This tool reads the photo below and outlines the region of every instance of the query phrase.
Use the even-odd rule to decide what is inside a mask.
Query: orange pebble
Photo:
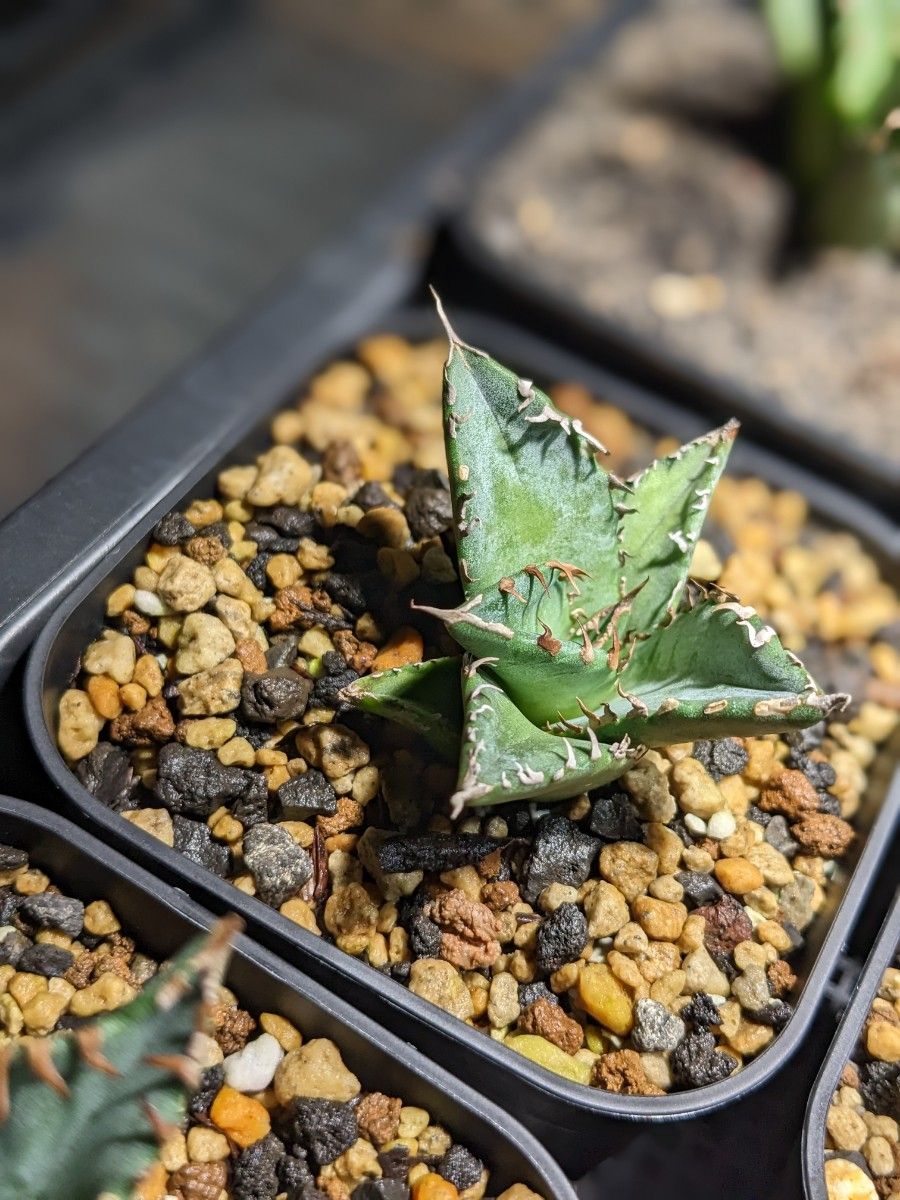
[[[133,1200],[164,1200],[167,1190],[168,1172],[161,1162],[157,1162],[144,1174],[136,1185],[133,1195]]]
[[[436,1173],[429,1173],[418,1179],[413,1187],[413,1200],[458,1200],[459,1192],[455,1185]]]
[[[215,1125],[241,1147],[250,1146],[270,1133],[271,1124],[269,1113],[259,1101],[244,1095],[226,1084],[219,1091],[210,1109],[210,1118]]]
[[[381,671],[422,661],[424,646],[422,637],[414,628],[403,626],[395,632],[375,657],[372,666],[372,671]]]

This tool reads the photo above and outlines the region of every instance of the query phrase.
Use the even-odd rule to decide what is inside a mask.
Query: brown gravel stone
[[[841,818],[830,814],[817,812],[804,816],[802,820],[791,826],[791,833],[804,849],[813,854],[821,855],[827,858],[841,857],[854,839],[855,834],[851,826]]]
[[[162,696],[157,696],[147,702],[140,711],[121,715],[111,722],[109,728],[109,736],[111,741],[134,747],[162,744],[172,739],[175,733],[175,723],[171,713]]]
[[[356,1110],[357,1123],[361,1134],[371,1140],[374,1145],[379,1146],[396,1138],[400,1120],[400,1113],[403,1103],[402,1099],[377,1092],[365,1094],[360,1100]]]
[[[774,962],[769,964],[766,969],[766,976],[773,996],[780,997],[789,994],[796,982],[797,977],[787,962],[781,958]]]
[[[518,886],[514,881],[498,881],[485,883],[481,892],[483,901],[492,912],[498,913],[509,909],[521,899]]]
[[[698,907],[692,915],[700,916],[705,920],[704,943],[708,952],[715,957],[730,954],[736,945],[752,937],[752,925],[749,918],[740,903],[731,896],[727,894],[714,904]]]
[[[169,1194],[179,1197],[183,1200],[218,1200],[220,1193],[227,1183],[228,1171],[225,1162],[192,1162],[184,1165],[169,1176],[168,1187]]]
[[[542,997],[531,1004],[522,1014],[519,1020],[519,1029],[525,1033],[536,1034],[545,1038],[572,1056],[582,1047],[584,1040],[584,1032],[582,1027],[577,1021],[566,1015],[561,1007]]]
[[[241,664],[245,671],[254,674],[264,674],[267,670],[267,662],[261,646],[254,638],[244,638],[236,641],[235,645],[234,656]]]
[[[459,888],[439,895],[432,905],[430,913],[431,919],[442,929],[441,946],[441,957],[454,965],[468,970],[492,964],[500,954],[499,927],[494,913],[484,904],[472,900]]]
[[[371,667],[377,653],[377,648],[370,642],[360,640],[348,630],[338,630],[334,634],[332,639],[336,649],[350,668],[360,674],[367,672]]]
[[[859,1072],[855,1064],[851,1061],[846,1063],[841,1072],[840,1081],[842,1085],[857,1089],[860,1082]]]
[[[763,789],[758,802],[761,811],[784,814],[790,820],[798,820],[807,813],[817,811],[819,803],[819,798],[811,782],[800,770],[785,770],[778,777],[774,784]]]
[[[326,838],[342,833],[349,829],[354,828],[362,824],[364,820],[364,810],[362,806],[348,796],[340,796],[337,802],[337,811],[332,815],[328,817],[321,816],[317,818],[317,825],[322,834]]]
[[[284,632],[293,628],[308,629],[320,622],[322,616],[331,613],[332,601],[325,591],[314,591],[305,585],[292,585],[277,590],[274,597],[275,611],[269,619],[269,626],[275,632]]]
[[[212,1014],[213,1036],[226,1056],[242,1050],[256,1026],[256,1020],[245,1010],[225,1004],[215,1006]]]
[[[594,1064],[592,1075],[592,1083],[603,1090],[627,1095],[650,1096],[660,1096],[665,1094],[663,1090],[652,1083],[646,1073],[639,1054],[635,1051],[625,1049],[602,1054]]]
[[[206,566],[211,566],[225,556],[226,550],[219,538],[212,536],[194,536],[185,544],[184,553],[194,560]]]

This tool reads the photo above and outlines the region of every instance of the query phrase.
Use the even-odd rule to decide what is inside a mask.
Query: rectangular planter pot
[[[845,1012],[818,1075],[807,1106],[803,1130],[802,1148],[804,1188],[807,1200],[828,1200],[823,1170],[825,1123],[833,1092],[837,1089],[842,1070],[854,1052],[861,1030],[886,968],[890,966],[900,947],[900,894],[899,892],[874,944],[857,982],[853,998]]]
[[[468,208],[461,209],[449,223],[449,256],[481,305],[502,312],[513,308],[523,322],[591,359],[609,365],[627,377],[707,415],[714,424],[736,416],[756,438],[779,445],[790,458],[820,472],[838,475],[857,493],[891,511],[900,485],[900,468],[892,458],[849,443],[841,434],[791,412],[764,393],[724,378],[650,336],[585,307],[558,287],[546,283],[524,263],[506,261],[479,232]],[[647,0],[618,0],[584,55],[560,64],[554,79],[548,80],[540,93],[525,93],[504,124],[505,140],[494,137],[480,169],[483,174],[562,89],[576,71],[609,52],[620,26],[644,14],[651,5]]]
[[[256,936],[384,1022],[498,1102],[514,1108],[519,1119],[545,1142],[573,1176],[578,1176],[636,1132],[634,1122],[665,1122],[699,1116],[745,1098],[780,1069],[797,1049],[811,1023],[846,937],[870,888],[900,808],[900,776],[889,790],[889,770],[875,771],[857,821],[862,836],[839,899],[833,892],[830,912],[821,915],[794,966],[802,982],[794,1016],[774,1043],[735,1076],[707,1087],[657,1098],[630,1097],[581,1087],[549,1073],[414,995],[405,987],[300,928],[253,897],[245,895],[109,811],[87,792],[65,763],[55,744],[55,710],[78,656],[102,624],[105,594],[129,575],[143,555],[147,534],[162,514],[198,495],[208,495],[217,470],[227,462],[244,461],[265,442],[266,412],[285,398],[277,391],[265,398],[239,446],[224,436],[216,447],[201,446],[195,467],[124,536],[107,560],[59,605],[31,652],[25,684],[26,719],[40,762],[80,822],[169,880],[176,881],[217,911],[240,911]],[[577,379],[651,428],[689,439],[704,428],[696,414],[688,414],[510,326],[485,318],[452,312],[462,334],[534,379]],[[876,554],[891,530],[889,523],[863,503],[822,481],[792,469],[757,446],[738,447],[732,460],[738,470],[756,472],[776,485],[797,487],[808,494],[813,510],[856,531]],[[413,338],[436,334],[436,320],[432,312],[394,310],[381,313],[358,330],[359,336],[386,329]],[[321,354],[307,362],[303,375],[321,364]]]
[[[426,1108],[437,1120],[476,1151],[492,1170],[492,1187],[499,1191],[521,1180],[550,1200],[576,1200],[573,1190],[555,1161],[514,1119],[294,968],[240,935],[225,981],[248,1009],[281,1012],[308,1036],[330,1038],[338,1045],[348,1066],[366,1085],[400,1095],[405,1102]],[[161,960],[169,956],[198,931],[209,927],[212,917],[179,890],[161,884],[157,879],[60,817],[23,802],[0,796],[0,842],[27,850],[33,863],[43,868],[71,894],[88,899],[106,899],[142,948]]]

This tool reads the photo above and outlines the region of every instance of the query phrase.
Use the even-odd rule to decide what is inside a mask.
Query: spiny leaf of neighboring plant
[[[199,1080],[199,1066],[189,1056],[190,1043],[227,964],[231,939],[240,922],[227,917],[208,936],[193,941],[156,975],[132,1003],[74,1032],[60,1033],[3,1047],[0,1062],[0,1089],[7,1115],[0,1126],[0,1200],[95,1200],[102,1194],[127,1200],[135,1183],[159,1157],[159,1138],[166,1125],[175,1126],[185,1115],[188,1096]]]
[[[692,740],[755,735],[811,725],[847,704],[848,696],[822,694],[800,661],[782,646],[773,629],[763,623],[754,610],[731,600],[708,597],[636,645],[632,657],[618,679],[622,695],[610,700],[609,707],[617,718],[597,730],[603,740],[629,735],[632,740],[651,747]]]
[[[456,816],[467,806],[477,807],[526,799],[563,799],[618,778],[628,767],[635,753],[625,738],[620,745],[603,744],[586,728],[580,736],[558,736],[538,728],[523,714],[493,676],[489,666],[469,660],[463,674],[465,722],[460,761],[458,790],[451,799],[451,809]]]
[[[405,666],[361,677],[343,690],[342,698],[359,708],[414,730],[445,757],[452,760],[457,758],[462,727],[462,711],[460,681],[461,658],[445,657]]]
[[[627,615],[625,627],[641,633],[651,629],[680,601],[694,549],[704,523],[712,494],[725,466],[739,426],[734,420],[688,443],[664,458],[655,460],[644,470],[628,481],[634,492],[626,498],[627,507],[633,511],[625,513],[620,520],[619,548],[622,553],[623,591],[629,591],[642,584]]]
[[[444,428],[461,578],[468,599],[504,576],[513,575],[525,565],[555,559],[583,567],[586,561],[615,563],[616,517],[607,473],[595,462],[599,444],[582,430],[578,421],[560,412],[546,394],[482,352],[460,341],[438,306],[451,344],[444,372]],[[610,576],[588,581],[587,600],[598,608],[614,595],[614,579]]]

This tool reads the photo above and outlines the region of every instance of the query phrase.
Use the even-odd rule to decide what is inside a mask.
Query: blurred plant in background
[[[763,0],[763,7],[790,90],[788,167],[798,189],[805,235],[813,242],[880,246],[900,254],[900,0]]]

